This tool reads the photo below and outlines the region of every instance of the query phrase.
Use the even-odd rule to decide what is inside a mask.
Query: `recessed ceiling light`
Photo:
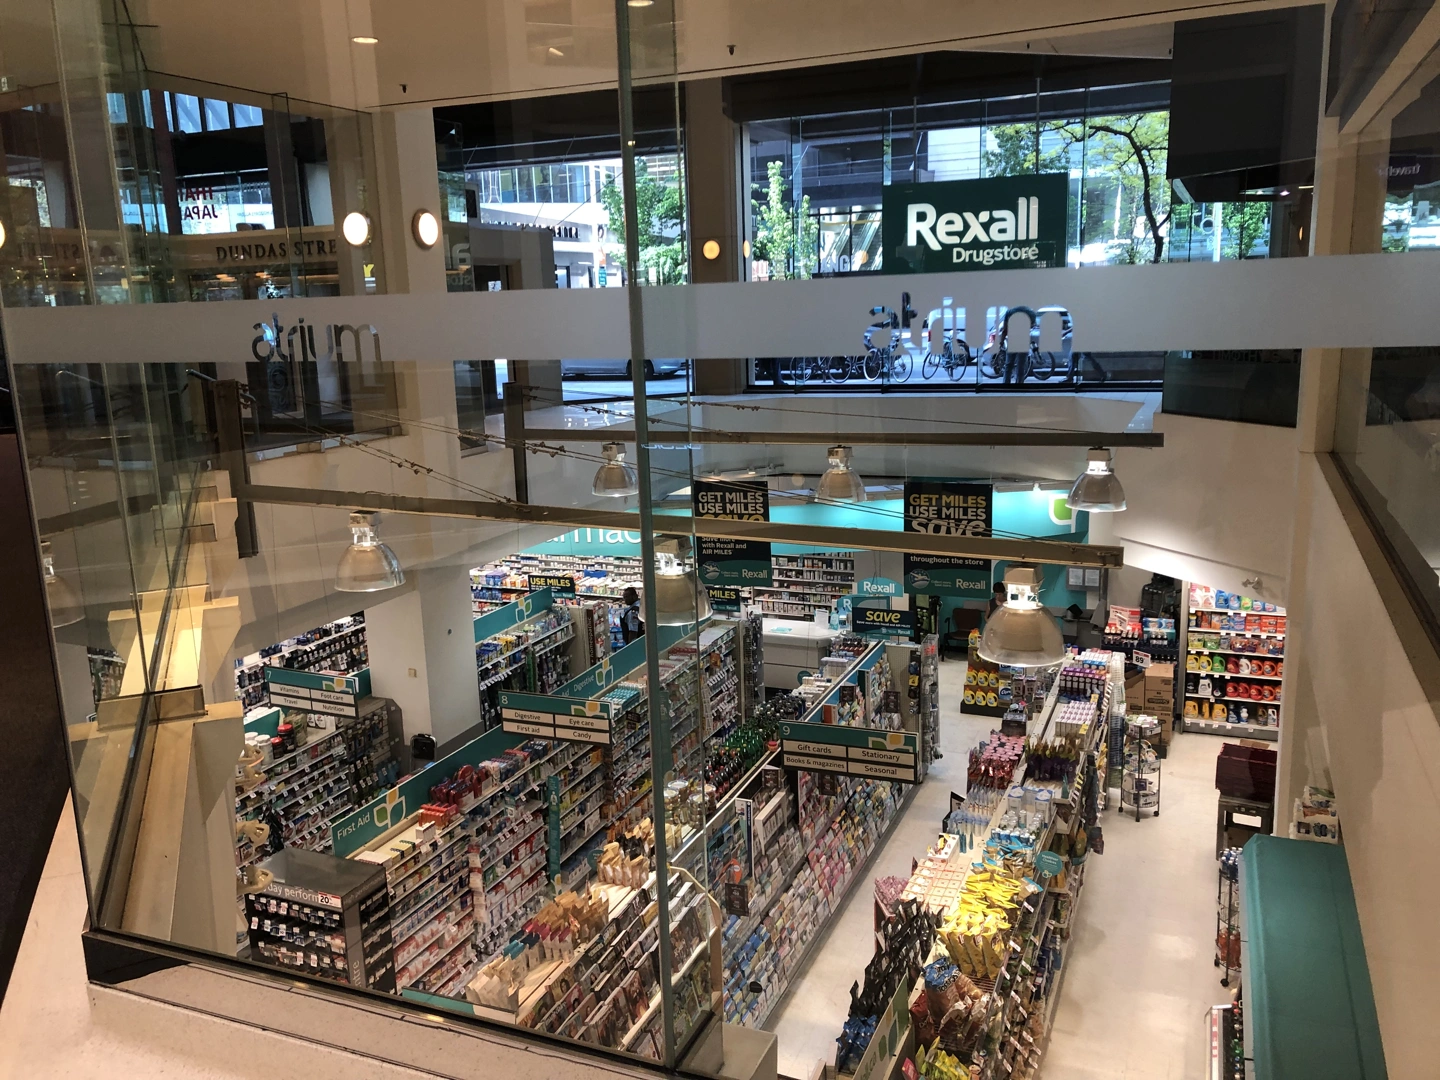
[[[366,35],[358,35],[351,38],[353,43],[364,45],[371,45],[378,44],[378,38]]]
[[[563,58],[565,54],[563,51],[556,47],[552,46],[547,49],[549,55]]]

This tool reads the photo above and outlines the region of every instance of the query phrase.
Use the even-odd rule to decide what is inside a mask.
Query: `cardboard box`
[[[1127,713],[1133,715],[1144,711],[1144,678],[1143,673],[1137,672],[1126,677],[1125,688],[1125,696]]]
[[[1154,695],[1174,698],[1174,664],[1168,662],[1162,664],[1153,664],[1144,671],[1145,690],[1147,697]]]

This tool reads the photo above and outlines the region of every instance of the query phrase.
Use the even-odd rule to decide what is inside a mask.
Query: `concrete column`
[[[1291,808],[1306,784],[1329,785],[1329,759],[1313,691],[1313,673],[1308,656],[1306,611],[1311,591],[1325,586],[1309,579],[1311,523],[1317,499],[1330,498],[1308,456],[1354,449],[1355,426],[1363,423],[1370,349],[1303,349],[1297,419],[1297,488],[1287,596],[1288,630],[1276,791],[1275,831],[1287,835]],[[1379,252],[1388,169],[1389,121],[1377,123],[1357,134],[1343,132],[1338,119],[1322,116],[1317,142],[1313,216],[1306,235],[1316,256]]]
[[[406,576],[415,580],[415,589],[366,609],[366,627],[373,694],[395,700],[403,711],[406,740],[419,733],[430,733],[442,746],[480,723],[468,568],[450,566],[410,571]]]
[[[686,136],[684,145],[689,227],[691,281],[697,284],[738,282],[742,280],[742,222],[740,190],[741,146],[739,127],[724,113],[721,79],[713,78],[685,83]],[[746,381],[746,362],[744,358],[695,361],[695,389],[703,394],[743,393]],[[705,256],[706,243],[718,245],[718,255],[712,260]]]
[[[378,205],[380,230],[385,246],[386,291],[393,293],[445,292],[444,246],[438,242],[429,249],[422,248],[413,235],[412,222],[417,211],[428,210],[442,220],[443,214],[439,188],[438,163],[432,109],[427,108],[373,114],[379,191]]]

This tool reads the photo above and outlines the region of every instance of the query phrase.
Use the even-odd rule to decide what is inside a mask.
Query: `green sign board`
[[[270,703],[275,706],[312,713],[352,719],[358,716],[358,700],[370,694],[370,675],[368,667],[349,675],[335,675],[267,666],[264,673]]]
[[[916,784],[919,740],[916,734],[828,724],[782,722],[779,726],[783,767]]]
[[[507,604],[475,619],[473,623],[474,639],[477,643],[495,635],[506,631],[517,625],[546,612],[554,605],[552,589],[541,588],[515,602]],[[572,595],[574,591],[574,579],[569,579]]]
[[[558,696],[502,691],[498,697],[504,731],[530,737],[609,745],[611,720],[616,708],[611,701],[581,699]]]
[[[574,699],[589,699],[601,697],[605,691],[645,664],[645,640],[643,636],[608,656],[559,688],[556,696]],[[662,653],[696,630],[694,623],[679,625],[661,625],[658,629],[658,648]]]
[[[906,592],[922,595],[935,595],[981,599],[990,597],[992,590],[993,563],[989,560],[908,553],[904,555]]]
[[[700,582],[705,585],[768,586],[772,583],[771,543],[767,542],[699,536],[697,540],[696,562]],[[693,515],[698,519],[769,522],[769,491],[767,481],[728,480],[695,480],[692,485]]]
[[[882,577],[870,577],[858,581],[855,586],[856,594],[869,597],[901,596],[904,591],[901,583],[893,579]]]
[[[883,188],[882,205],[883,273],[948,272],[993,269],[1020,269],[1065,266],[1067,254],[1067,209],[1070,182],[1067,174],[1057,173],[941,182],[893,184]]]

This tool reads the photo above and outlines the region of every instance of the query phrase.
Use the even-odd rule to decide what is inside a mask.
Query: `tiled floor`
[[[1177,1080],[1202,1075],[1205,1050],[1202,1025],[1206,1008],[1227,996],[1212,965],[1215,885],[1213,764],[1221,741],[1208,735],[1178,735],[1165,765],[1161,816],[1136,822],[1108,810],[1103,816],[1107,850],[1090,863],[1054,1033],[1042,1072],[1044,1080]],[[389,1064],[303,1043],[278,1035],[87,986],[78,935],[84,919],[85,896],[73,823],[68,808],[56,835],[0,1018],[0,1080],[58,1077],[188,1077],[197,1080],[239,1080],[263,1072],[325,1079],[414,1078],[420,1074]],[[848,1011],[849,989],[870,957],[871,888],[863,881],[776,1017],[780,1073],[805,1080],[818,1060],[833,1060],[834,1040]],[[990,730],[991,721],[966,717],[951,706],[942,710],[942,757],[868,874],[907,876],[913,859],[932,840],[948,805],[949,792],[963,789],[967,751]],[[956,702],[963,664],[942,664],[942,701]]]

